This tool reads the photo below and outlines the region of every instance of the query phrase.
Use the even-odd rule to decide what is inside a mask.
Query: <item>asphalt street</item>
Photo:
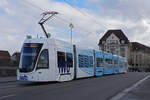
[[[83,79],[75,80],[68,82],[57,83],[57,82],[40,83],[20,82],[16,81],[5,83],[0,83],[0,100],[109,100],[120,92],[127,88],[131,86],[140,80],[149,75],[149,73],[143,73],[133,72],[132,73],[113,75],[109,75],[101,77],[96,77]],[[125,96],[120,100],[128,100],[129,98],[127,99],[127,96]],[[146,80],[145,84],[148,84],[150,81],[149,79],[148,83]],[[141,84],[139,87],[142,86]],[[137,91],[139,90],[134,90]]]
[[[150,100],[150,78],[146,79],[148,80],[142,81],[144,82],[132,90],[127,93],[126,95],[119,99],[122,100]]]

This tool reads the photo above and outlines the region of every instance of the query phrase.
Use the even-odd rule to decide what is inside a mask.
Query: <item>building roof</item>
[[[8,51],[0,50],[0,59],[10,59],[10,55]]]
[[[15,54],[14,52],[12,56],[20,56],[21,53],[19,52],[15,52]]]
[[[129,41],[128,38],[127,38],[121,29],[116,29],[118,30],[108,30],[103,37],[99,40],[99,44],[98,45],[102,44],[102,41],[106,41],[106,40],[112,33],[115,34],[119,39],[121,44],[121,40],[124,40],[126,45],[127,43],[128,45]]]
[[[11,60],[19,60],[20,58],[21,53],[20,52],[16,52],[12,54],[14,55],[11,56]]]
[[[131,42],[132,47],[131,45],[132,52],[133,51],[143,51],[149,53],[150,53],[150,47],[147,46],[137,42]]]

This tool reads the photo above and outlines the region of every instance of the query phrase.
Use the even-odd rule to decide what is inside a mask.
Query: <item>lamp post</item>
[[[72,45],[72,30],[74,27],[72,23],[69,24],[71,35],[71,41],[70,39]]]

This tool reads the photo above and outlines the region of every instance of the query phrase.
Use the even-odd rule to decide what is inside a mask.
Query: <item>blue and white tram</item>
[[[77,71],[77,76],[75,77],[79,78],[88,77],[94,76],[94,64],[93,60],[94,62],[93,58],[94,60],[93,56],[94,58],[93,54],[93,50],[87,49],[87,50],[82,48],[78,48],[78,46],[76,49],[77,53],[76,51],[77,62],[77,67],[76,65],[77,69],[76,73]]]
[[[104,75],[103,71],[104,73],[104,56],[102,51],[100,50],[95,50],[95,66],[96,64],[95,68],[96,66],[95,71],[96,76],[103,76]]]
[[[119,73],[126,73],[127,71],[127,62],[126,58],[122,57],[119,57]]]
[[[113,55],[109,53],[103,52],[100,50],[96,50],[81,48],[75,45],[73,45],[69,43],[54,39],[44,38],[36,39],[26,39],[24,42],[21,52],[21,57],[20,61],[19,68],[17,71],[17,79],[23,81],[40,82],[57,81],[61,82],[62,81],[69,81],[78,78],[90,77],[95,76],[103,76],[104,74],[125,73],[127,70],[127,62],[126,58],[121,57],[117,56],[113,56]],[[115,64],[115,59],[117,59],[117,64]],[[115,69],[118,68],[117,70]]]
[[[113,55],[110,53],[104,52],[104,63],[105,61],[104,66],[104,74],[113,74]]]
[[[73,56],[73,47],[71,44],[53,39],[26,39],[24,43],[22,48],[20,64],[18,72],[18,80],[35,81],[35,82],[42,81],[40,82],[47,81],[68,81],[73,79],[74,75]]]
[[[114,74],[118,74],[119,72],[119,56],[115,55],[113,55],[113,72]]]

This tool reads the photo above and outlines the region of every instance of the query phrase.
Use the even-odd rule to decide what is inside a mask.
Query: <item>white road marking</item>
[[[119,93],[115,96],[108,100],[119,100],[120,99],[127,94],[127,93],[135,88],[143,82],[150,77],[150,75],[147,76],[139,81],[133,85],[131,87],[127,88],[121,92]]]
[[[1,100],[9,97],[16,96],[12,94],[12,95],[1,96],[0,99]]]
[[[1,86],[0,89],[11,88],[17,87],[19,85],[13,85],[9,86]]]

